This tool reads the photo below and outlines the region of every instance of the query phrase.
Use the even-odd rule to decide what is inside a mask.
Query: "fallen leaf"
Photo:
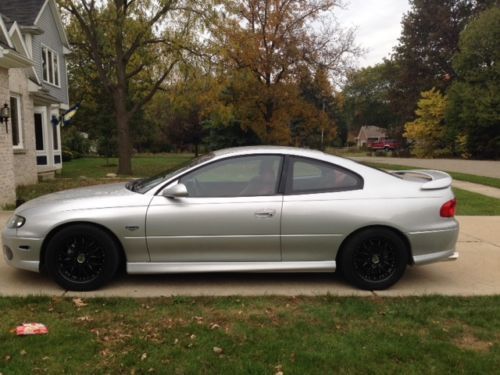
[[[194,334],[190,335],[190,339],[193,340],[197,339],[196,338],[196,336],[197,335]]]
[[[174,346],[175,345],[179,343],[179,339],[177,338],[175,338],[174,342]]]
[[[109,349],[105,349],[101,351],[100,350],[100,355],[104,357],[107,357],[111,355],[111,351]]]
[[[222,348],[218,347],[214,346],[216,347],[213,347],[213,352],[216,354],[221,354],[225,351]]]
[[[91,321],[92,319],[87,315],[79,317],[76,319],[79,321]]]
[[[11,360],[12,357],[10,355],[6,355],[4,358],[6,362]]]
[[[216,329],[220,328],[220,325],[216,323],[213,323],[210,325],[210,329]]]
[[[87,306],[88,304],[84,302],[81,298],[77,297],[78,298],[73,298],[73,300],[72,300],[75,306],[78,308]]]
[[[142,360],[140,361],[144,361],[147,357],[147,353],[144,353],[142,354],[140,359]]]
[[[24,355],[23,356],[27,354],[27,351],[23,349],[20,351],[20,355]]]

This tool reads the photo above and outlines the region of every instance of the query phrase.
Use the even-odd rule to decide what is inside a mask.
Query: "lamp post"
[[[0,123],[5,123],[6,129],[6,133],[8,133],[8,120],[10,116],[10,109],[7,103],[6,102],[2,108],[1,107],[0,114]]]

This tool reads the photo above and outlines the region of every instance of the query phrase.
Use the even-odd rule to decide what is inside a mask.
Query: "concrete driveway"
[[[102,290],[88,293],[75,293],[62,290],[44,275],[14,269],[6,265],[2,257],[0,261],[0,295],[13,295],[96,296],[147,297],[182,295],[188,296],[265,295],[319,295],[323,294],[368,296],[374,293],[356,290],[341,280],[338,276],[330,274],[213,274],[191,275],[133,275],[123,275]],[[404,296],[434,294],[467,296],[500,294],[500,216],[480,217],[459,217],[461,229],[458,245],[460,257],[457,261],[440,263],[425,266],[408,268],[402,280],[389,290],[375,293],[380,296]],[[2,214],[0,218],[0,227],[4,225],[8,215]]]

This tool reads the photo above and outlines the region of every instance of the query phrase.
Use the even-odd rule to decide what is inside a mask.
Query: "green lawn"
[[[455,172],[446,171],[453,179],[475,183],[493,187],[500,188],[500,179],[496,178],[481,176]],[[397,165],[381,163],[367,162],[363,162],[361,163],[370,166],[381,169],[394,170],[405,170],[419,168],[416,167]]]
[[[64,374],[116,373],[139,374],[154,373],[175,374],[274,374],[281,370],[284,374],[370,373],[374,374],[441,373],[477,374],[496,373],[500,365],[500,297],[457,298],[453,297],[421,297],[403,298],[283,297],[253,297],[189,298],[183,297],[146,299],[87,299],[86,306],[78,307],[68,298],[31,297],[27,298],[0,298],[0,372],[7,374]],[[48,336],[17,337],[10,331],[22,322],[40,322],[49,326]],[[215,352],[214,347],[220,348],[222,352]]]
[[[457,188],[453,188],[454,193],[457,199],[457,215],[476,215],[483,216],[500,215],[500,199],[497,199],[472,192]]]
[[[86,158],[75,159],[69,162],[64,162],[61,177],[70,178],[77,178],[83,176],[90,178],[103,178],[109,173],[117,173],[118,158],[84,157]],[[191,154],[157,154],[155,155],[139,155],[132,158],[132,162],[133,176],[140,177],[145,177],[154,175],[166,170],[172,169],[192,159],[195,155]]]

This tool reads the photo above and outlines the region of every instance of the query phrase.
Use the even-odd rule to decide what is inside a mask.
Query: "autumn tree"
[[[404,122],[412,119],[420,93],[433,87],[444,92],[449,86],[457,75],[452,63],[453,55],[459,51],[458,42],[460,33],[464,30],[467,24],[473,17],[496,1],[492,0],[410,0],[411,7],[408,13],[404,15],[402,22],[402,33],[398,44],[395,48],[393,59],[399,70],[397,74],[396,84],[391,93],[391,100],[397,113]]]
[[[397,68],[393,62],[386,59],[383,63],[353,71],[348,74],[346,83],[342,92],[344,96],[344,114],[350,130],[356,132],[364,125],[373,125],[384,128],[392,128],[397,127],[400,121],[391,103],[390,99],[391,91],[395,84],[395,76],[397,72]]]
[[[293,146],[307,147],[311,147],[319,149],[324,149],[325,145],[330,143],[337,135],[337,129],[335,115],[335,107],[336,103],[333,88],[328,78],[327,71],[321,67],[314,73],[313,77],[307,68],[302,72],[298,86],[300,91],[301,106],[297,110],[290,127]]]
[[[131,119],[150,101],[165,82],[173,73],[180,61],[186,61],[188,54],[194,51],[193,41],[199,19],[198,15],[203,13],[196,1],[186,0],[110,0],[106,1],[88,0],[59,0],[59,4],[79,29],[71,43],[79,56],[86,58],[81,62],[90,62],[104,93],[109,97],[112,107],[116,128],[119,161],[118,174],[131,174]]]
[[[457,137],[458,145],[462,147],[461,151],[467,155],[479,158],[487,158],[496,159],[500,158],[500,8],[492,7],[470,23],[460,36],[460,51],[455,57],[452,63],[457,74],[457,79],[449,90],[449,104],[446,117],[451,132]]]
[[[305,68],[315,72],[320,66],[337,76],[343,74],[350,58],[358,52],[353,43],[353,34],[349,31],[343,31],[330,23],[330,29],[318,30],[319,21],[326,14],[330,14],[337,4],[337,0],[238,0],[236,1],[224,1],[220,14],[221,20],[213,30],[213,34],[221,52],[221,58],[232,78],[231,89],[234,95],[235,112],[243,127],[252,129],[264,143],[287,144],[291,142],[290,124],[296,116],[300,116],[304,103],[300,96],[298,85],[300,74]]]
[[[445,139],[446,129],[444,123],[444,116],[446,108],[446,97],[434,88],[421,93],[421,98],[418,102],[418,107],[415,113],[417,117],[414,121],[405,124],[405,131],[404,135],[409,141],[414,143],[413,148],[413,152],[419,157],[432,157],[437,155],[445,147]]]
[[[219,116],[223,116],[219,111],[221,107],[218,96],[221,88],[217,78],[208,72],[192,67],[185,67],[181,77],[175,82],[166,85],[162,90],[152,101],[148,108],[148,118],[162,131],[169,143],[182,150],[192,147],[197,156],[205,134],[205,123]]]

